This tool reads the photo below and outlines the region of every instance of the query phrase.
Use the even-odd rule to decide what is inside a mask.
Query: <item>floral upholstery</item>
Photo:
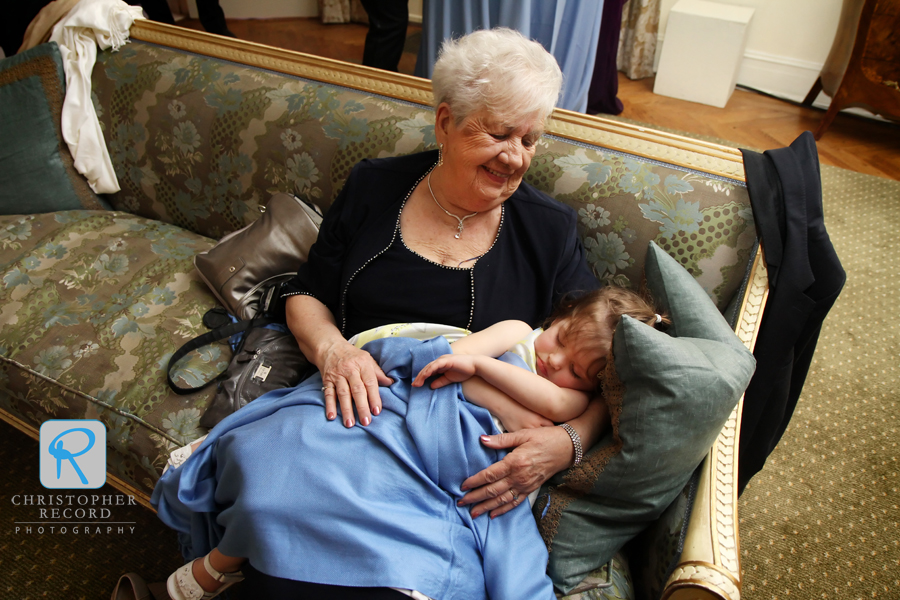
[[[579,215],[580,231],[591,267],[598,278],[628,287],[640,287],[648,241],[652,240],[682,263],[698,280],[723,311],[741,284],[756,238],[748,196],[743,183],[698,173],[599,148],[580,145],[546,135],[526,177],[528,182],[576,209]]]
[[[164,372],[169,356],[187,340],[205,331],[200,318],[216,302],[193,270],[192,255],[211,247],[216,239],[253,221],[270,195],[284,191],[306,196],[327,210],[353,165],[363,158],[406,154],[434,147],[433,113],[430,107],[189,53],[135,40],[116,53],[100,52],[93,76],[93,98],[122,190],[106,198],[115,211],[78,211],[0,218],[0,410],[35,428],[49,418],[99,418],[109,427],[109,472],[148,496],[171,451],[198,436],[198,419],[212,392],[177,397],[166,386]],[[526,180],[575,209],[591,268],[599,279],[639,287],[647,244],[651,238],[688,268],[723,311],[742,284],[756,240],[747,191],[743,183],[547,134],[542,139]],[[687,503],[674,505],[654,530],[656,549],[651,567],[641,565],[641,577],[656,581],[677,551]],[[601,588],[595,582],[608,580],[601,568],[567,599],[633,598],[635,591],[624,557],[614,560],[612,586]],[[225,346],[211,346],[179,367],[178,376],[188,385],[206,381],[228,364]]]
[[[575,589],[565,596],[561,596],[557,592],[557,597],[563,600],[629,600],[635,598],[635,588],[628,562],[624,554],[620,552],[615,555],[611,561],[612,571],[609,571],[610,564],[604,566],[588,575]]]
[[[217,302],[193,270],[192,256],[211,247],[215,241],[160,222],[112,211],[70,211],[33,215],[0,217],[0,249],[5,263],[0,272],[0,409],[37,428],[47,419],[99,419],[107,425],[109,472],[149,494],[171,451],[198,437],[197,423],[209,393],[178,397],[168,389],[164,366],[176,348],[203,331],[202,315]],[[224,347],[213,344],[180,364],[176,375],[182,385],[196,385],[213,377],[226,366],[230,355]]]
[[[353,165],[363,158],[413,153],[435,146],[431,108],[136,42],[117,53],[101,53],[94,72],[95,101],[123,190],[108,198],[115,208],[172,223],[215,239],[246,224],[258,215],[256,208],[273,193],[283,191],[306,196],[327,210]],[[543,137],[526,179],[529,183],[577,209],[582,233],[590,264],[598,278],[634,287],[640,284],[644,255],[650,238],[682,262],[723,310],[742,281],[756,238],[747,192],[742,182],[721,178],[551,136]]]
[[[643,598],[660,598],[665,585],[674,570],[682,552],[684,543],[683,534],[686,528],[691,505],[699,478],[698,471],[675,500],[652,525],[630,544],[642,548],[653,548],[654,552],[634,553],[635,559],[629,562],[632,576],[636,582],[636,596]]]
[[[115,53],[100,53],[93,75],[95,103],[122,190],[109,198],[112,207],[167,222],[216,239],[251,222],[258,215],[257,206],[279,191],[305,196],[327,210],[355,163],[367,157],[408,153],[424,150],[435,142],[431,109],[349,90],[136,42]]]

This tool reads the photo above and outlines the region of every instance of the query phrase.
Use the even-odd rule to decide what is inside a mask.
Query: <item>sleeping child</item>
[[[622,316],[626,315],[653,327],[670,321],[657,313],[647,301],[632,291],[608,285],[571,301],[564,301],[547,323],[546,328],[533,330],[522,321],[505,321],[473,334],[460,330],[427,324],[400,324],[381,327],[351,341],[362,347],[371,340],[388,337],[414,337],[427,340],[441,334],[454,340],[450,346],[452,353],[443,355],[424,366],[412,381],[412,386],[420,388],[432,377],[431,389],[438,389],[452,383],[462,383],[462,393],[466,400],[487,410],[509,431],[564,422],[581,414],[599,387],[601,373],[611,352],[614,331]],[[185,565],[170,576],[167,589],[173,599],[211,598],[242,578],[240,570],[246,558],[226,555],[215,547],[207,555]],[[184,449],[186,456],[199,446],[199,440]],[[426,597],[407,590],[401,590],[414,597]],[[509,359],[509,353],[518,356],[521,360]],[[520,368],[523,361],[528,370]]]

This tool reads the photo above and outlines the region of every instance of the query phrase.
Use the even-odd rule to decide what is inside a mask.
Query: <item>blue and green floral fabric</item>
[[[628,562],[623,553],[619,551],[609,563],[588,574],[580,584],[568,594],[561,596],[558,591],[556,596],[562,600],[630,600],[636,597],[634,584]]]
[[[168,224],[114,211],[67,211],[44,214],[0,217],[0,250],[3,262],[0,273],[0,409],[37,428],[47,419],[100,419],[108,426],[108,472],[149,494],[171,451],[203,434],[198,428],[199,418],[210,397],[209,391],[180,397],[169,390],[165,375],[167,362],[175,349],[206,330],[201,323],[202,315],[217,302],[193,270],[193,254],[209,249],[215,241]],[[225,346],[214,344],[181,361],[173,375],[181,386],[197,385],[212,378],[226,366],[231,355]]]
[[[135,41],[117,53],[101,53],[93,75],[94,99],[123,191],[109,197],[115,208],[175,224],[215,239],[256,219],[258,205],[279,191],[305,196],[327,210],[354,164],[364,158],[412,153],[435,146],[432,108],[182,52]],[[576,209],[589,263],[599,279],[634,287],[640,285],[647,242],[652,240],[683,263],[723,311],[740,284],[756,239],[747,191],[743,183],[553,136],[542,137],[526,181]]]

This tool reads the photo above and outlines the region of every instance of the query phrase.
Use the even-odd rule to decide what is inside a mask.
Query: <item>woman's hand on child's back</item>
[[[461,383],[476,375],[478,356],[458,354],[447,354],[431,362],[422,369],[412,383],[415,388],[423,385],[427,379],[438,374],[442,375],[431,383],[431,389],[437,389],[452,383]]]
[[[515,403],[509,403],[509,405],[501,408],[496,415],[508,432],[513,432],[525,429],[554,426],[554,423],[548,419]]]

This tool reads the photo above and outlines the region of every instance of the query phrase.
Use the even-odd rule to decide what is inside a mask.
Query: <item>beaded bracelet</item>
[[[576,466],[579,465],[583,457],[583,450],[580,436],[572,426],[567,423],[565,423],[558,425],[561,427],[567,432],[573,444],[575,453],[575,459],[572,466]]]

